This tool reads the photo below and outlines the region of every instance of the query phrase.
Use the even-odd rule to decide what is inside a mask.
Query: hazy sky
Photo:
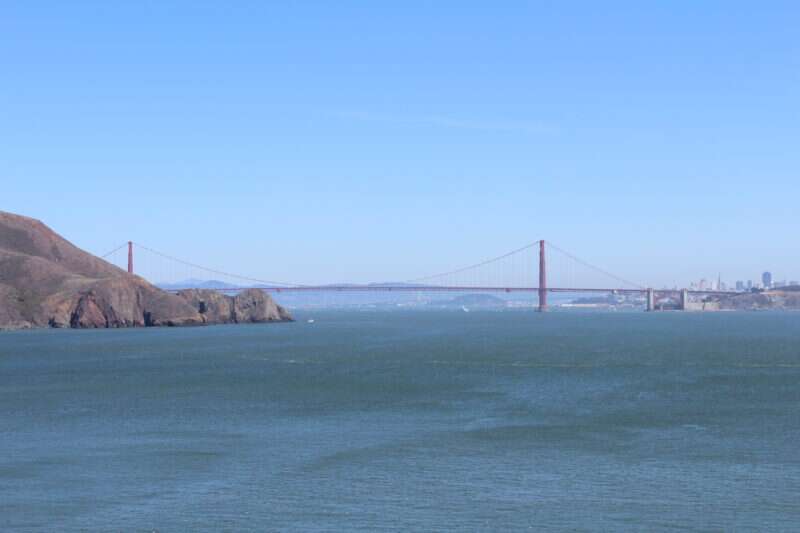
[[[654,285],[683,284],[700,277],[757,278],[767,268],[778,278],[800,278],[799,218],[800,191],[800,2],[719,1],[609,2],[221,2],[19,2],[0,3],[0,208],[40,218],[82,247],[99,253],[129,239],[204,264],[263,278],[309,282],[407,279],[473,262],[545,238],[620,275]]]

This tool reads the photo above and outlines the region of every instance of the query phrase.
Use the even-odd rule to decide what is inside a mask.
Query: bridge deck
[[[291,287],[267,286],[241,287],[212,289],[222,292],[237,292],[250,289],[257,289],[275,293],[288,292],[504,292],[508,293],[517,292],[529,292],[538,293],[539,287],[522,287],[454,286],[400,285],[396,286],[368,285],[323,285],[321,286],[295,286]],[[579,288],[549,287],[545,289],[548,293],[605,293],[628,294],[645,294],[648,289],[614,288]],[[688,290],[689,295],[728,295],[739,294],[734,291]],[[678,289],[653,289],[656,294],[677,294],[682,291]]]

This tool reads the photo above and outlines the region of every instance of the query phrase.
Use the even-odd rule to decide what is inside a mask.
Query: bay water
[[[296,323],[191,328],[84,331],[28,331],[0,333],[0,531],[651,531],[655,530],[800,531],[800,313],[650,313],[490,311],[330,311],[298,312]]]

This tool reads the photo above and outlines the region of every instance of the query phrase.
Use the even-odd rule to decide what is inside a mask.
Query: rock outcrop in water
[[[157,288],[138,276],[132,275],[76,247],[37,220],[0,211],[0,329],[44,327],[101,328],[157,326],[176,326],[227,323],[284,321],[291,320],[291,316],[262,291],[247,291],[235,296],[227,296],[211,291],[184,291],[178,296]]]
[[[234,296],[225,295],[213,290],[205,289],[188,289],[179,291],[177,295],[185,300],[200,313],[205,323],[254,323],[292,320],[287,311],[273,301],[270,296],[257,289],[248,289]]]

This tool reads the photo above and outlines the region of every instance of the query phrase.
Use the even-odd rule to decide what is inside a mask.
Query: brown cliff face
[[[278,321],[291,319],[287,312],[275,304],[269,296],[258,291],[259,295],[230,297],[219,294],[204,296],[204,300],[219,302],[219,311],[211,315],[200,310],[199,300],[167,293],[147,282],[77,248],[37,220],[0,211],[0,328],[57,327],[91,328],[195,325],[213,323]],[[231,306],[227,313],[223,304]]]
[[[290,314],[282,307],[276,304],[269,295],[260,290],[254,289],[248,289],[234,296],[225,295],[213,290],[196,289],[178,291],[178,296],[182,298],[200,313],[206,323],[255,323],[292,320]]]

